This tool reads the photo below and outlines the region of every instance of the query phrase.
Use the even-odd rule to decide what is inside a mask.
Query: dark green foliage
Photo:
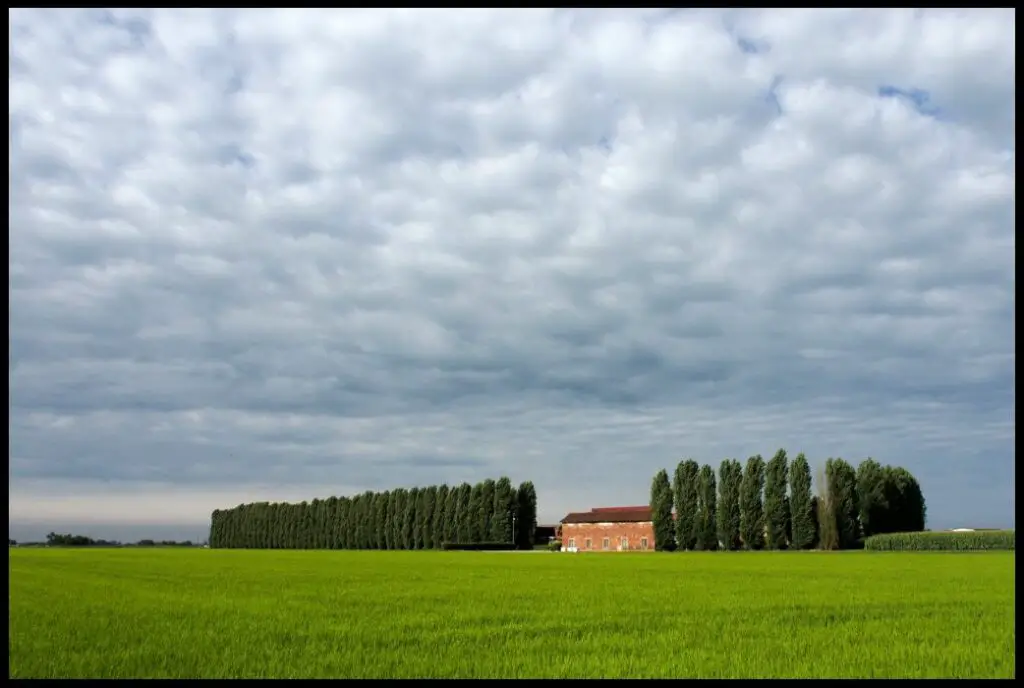
[[[904,468],[887,466],[883,469],[884,479],[884,489],[888,509],[877,532],[914,532],[923,531],[926,523],[926,505],[920,485],[914,476]]]
[[[785,526],[786,543],[792,543],[792,524],[790,498],[788,494],[784,500]]]
[[[811,549],[815,543],[815,513],[812,501],[812,480],[810,467],[803,453],[799,453],[793,461],[789,473],[789,482],[790,486],[789,505],[791,528],[790,546],[794,549]]]
[[[673,551],[676,547],[673,519],[673,494],[667,471],[662,469],[655,476],[652,482],[650,505],[652,516],[654,536],[654,546],[656,551]]]
[[[525,481],[518,486],[515,496],[514,540],[518,549],[529,550],[533,548],[537,524],[537,495],[533,482]]]
[[[495,489],[496,485],[495,481],[491,479],[487,479],[481,483],[481,490],[479,510],[479,522],[480,534],[479,541],[489,541],[493,525],[495,502]]]
[[[456,537],[455,542],[462,543],[469,543],[473,541],[473,532],[470,516],[472,493],[472,486],[468,483],[463,483],[459,486],[456,514]]]
[[[404,549],[416,549],[416,512],[419,499],[419,488],[413,488],[409,490],[406,500],[404,513],[402,517],[402,539]]]
[[[829,485],[828,470],[819,470],[819,474],[816,482],[818,493],[815,500],[818,526],[818,548],[828,551],[839,549],[840,545],[838,525],[832,494]]]
[[[700,466],[694,459],[686,459],[677,465],[673,478],[673,499],[675,507],[675,537],[676,547],[680,550],[692,550],[697,549],[701,531],[699,508],[699,494],[700,490],[699,479]]]
[[[419,517],[421,525],[423,549],[435,549],[434,520],[436,507],[437,493],[437,486],[429,486],[422,493],[423,509]]]
[[[503,476],[495,483],[491,527],[489,538],[493,542],[514,542],[513,535],[513,520],[516,515],[516,492],[509,478]]]
[[[749,550],[761,550],[764,545],[764,523],[763,494],[765,464],[763,459],[759,454],[749,458],[741,480],[740,495],[741,536],[745,548]]]
[[[820,530],[819,513],[819,502],[817,496],[812,496],[811,501],[811,513],[813,524],[813,529],[814,535],[811,547],[811,549],[818,548],[820,544],[820,538],[821,534]]]
[[[857,482],[856,471],[849,463],[839,457],[826,461],[826,476],[828,487],[829,500],[835,520],[839,549],[851,549],[856,547],[859,540],[858,509],[856,486]]]
[[[509,551],[517,549],[516,544],[511,542],[482,542],[480,543],[470,543],[466,544],[456,543],[446,543],[442,548],[447,551]]]
[[[877,551],[1015,551],[1015,530],[996,530],[992,531],[958,532],[904,532],[875,535],[867,538],[864,543],[865,550]]]
[[[886,492],[886,474],[882,466],[873,459],[869,458],[860,463],[856,472],[856,487],[858,499],[858,511],[861,533],[866,538],[878,533],[888,532],[885,523],[888,506]]]
[[[393,549],[406,549],[407,545],[404,528],[405,520],[406,503],[408,499],[408,491],[403,488],[399,488],[395,493],[391,516],[392,520],[390,530]]]
[[[696,548],[703,551],[714,551],[718,549],[717,521],[717,485],[714,469],[709,465],[705,465],[699,470],[698,510],[698,536],[696,540]]]
[[[369,491],[350,497],[333,497],[294,504],[262,502],[215,510],[211,515],[209,546],[213,548],[281,549],[438,549],[458,536],[461,518],[465,529],[480,524],[481,509],[477,509],[476,518],[469,518],[468,506],[473,488],[466,483],[456,488],[432,486],[408,490],[403,488],[378,493]],[[467,536],[462,544],[490,542],[492,534],[500,533],[507,547],[512,541],[511,519],[514,512],[521,519],[526,546],[531,547],[536,525],[536,493],[531,482],[524,482],[520,487],[524,506],[516,512],[517,494],[507,477],[492,482],[492,508],[485,510],[493,533],[483,533],[475,541]]]
[[[738,460],[726,459],[721,463],[719,471],[719,492],[717,522],[719,539],[725,549],[733,551],[740,549],[742,545],[740,537],[740,487],[742,479],[742,466]]]
[[[435,496],[434,510],[431,525],[433,544],[436,549],[440,549],[446,540],[447,529],[446,531],[445,517],[450,490],[446,484],[438,487]]]
[[[786,534],[788,515],[786,500],[787,496],[788,468],[788,458],[785,450],[779,449],[772,459],[768,461],[765,470],[764,503],[765,527],[766,531],[765,542],[766,548],[770,550],[781,550],[787,548],[788,542]]]
[[[484,540],[484,532],[482,528],[485,513],[483,503],[483,482],[473,485],[471,490],[468,504],[466,510],[466,517],[468,525],[468,537],[464,542],[469,543],[480,542]]]
[[[457,542],[457,508],[460,491],[459,486],[454,486],[449,489],[444,510],[443,532],[442,543],[452,543]]]

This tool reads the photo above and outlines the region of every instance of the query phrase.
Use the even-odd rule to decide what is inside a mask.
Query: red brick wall
[[[609,546],[607,551],[621,551],[621,538],[628,538],[628,551],[642,551],[642,537],[647,539],[647,551],[654,551],[654,540],[653,525],[650,521],[640,523],[606,523],[584,524],[567,523],[562,525],[561,539],[563,550],[574,545],[569,541],[574,540],[576,548],[580,551],[604,551],[603,544],[604,537],[609,539]],[[590,548],[586,547],[588,537],[590,541]]]

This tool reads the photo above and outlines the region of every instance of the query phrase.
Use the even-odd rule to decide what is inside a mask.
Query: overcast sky
[[[151,532],[203,535],[212,509],[254,500],[299,500],[377,489],[508,476],[537,483],[542,521],[599,505],[646,503],[653,473],[689,456],[708,463],[786,448],[820,465],[829,455],[904,465],[920,478],[932,527],[1012,525],[1014,510],[1014,353],[1015,19],[1014,10],[930,11],[478,11],[443,11],[62,11],[11,10],[9,55],[10,269],[10,520],[23,539],[56,527],[104,536]]]

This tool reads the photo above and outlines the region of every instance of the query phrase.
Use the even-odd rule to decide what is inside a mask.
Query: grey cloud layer
[[[651,472],[687,454],[708,461],[785,446],[817,455],[874,456],[909,466],[923,480],[936,518],[1013,519],[1014,361],[1014,15],[1010,12],[459,12],[18,12],[11,11],[10,121],[11,491],[22,481],[105,479],[219,486],[251,484],[375,487],[401,482],[471,479],[498,471],[536,479],[549,516],[593,502],[643,500]]]

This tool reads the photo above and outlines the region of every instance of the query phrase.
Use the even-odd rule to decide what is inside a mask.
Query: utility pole
[[[513,544],[516,544],[516,516],[514,512],[513,512],[512,516],[513,534]]]

